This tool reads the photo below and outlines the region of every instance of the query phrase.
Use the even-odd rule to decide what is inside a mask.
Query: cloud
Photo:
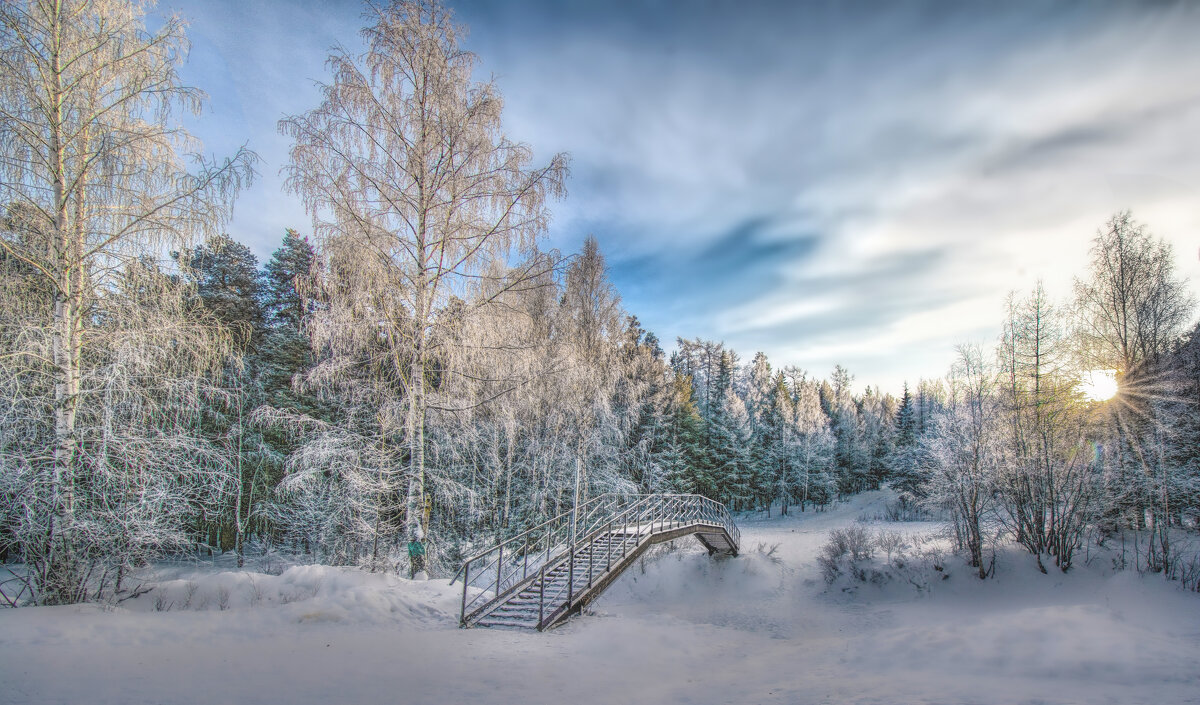
[[[597,235],[627,307],[666,341],[678,335],[722,338],[745,355],[763,349],[778,364],[794,363],[824,374],[836,362],[853,365],[861,380],[887,384],[944,374],[956,341],[995,337],[1004,293],[1044,279],[1051,293],[1064,297],[1086,265],[1089,239],[1110,213],[1126,208],[1176,245],[1182,273],[1200,282],[1200,203],[1200,13],[1190,4],[1047,3],[978,5],[945,2],[811,3],[564,3],[534,0],[510,3],[452,2],[471,30],[466,45],[479,54],[481,78],[494,73],[505,99],[509,135],[532,145],[541,160],[560,150],[572,153],[571,196],[556,206],[551,240],[573,250],[588,232]],[[359,14],[356,3],[187,3],[194,16],[198,77],[213,84],[215,119],[195,127],[223,139],[248,137],[274,171],[286,160],[286,142],[274,134],[274,120],[316,104],[309,79],[321,77],[326,47],[338,40],[353,47]],[[279,195],[279,178],[267,174],[239,205],[233,233],[267,254],[283,228],[304,217],[296,199]]]

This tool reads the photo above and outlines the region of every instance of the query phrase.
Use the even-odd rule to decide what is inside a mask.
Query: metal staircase
[[[450,583],[462,578],[463,592],[460,619],[461,626],[515,627],[542,630],[557,625],[592,601],[651,545],[694,534],[710,553],[737,555],[741,536],[724,505],[699,495],[624,495],[606,494],[580,505],[577,512],[566,512],[466,560]]]

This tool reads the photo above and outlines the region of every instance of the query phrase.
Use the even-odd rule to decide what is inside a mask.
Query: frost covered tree
[[[1184,516],[1200,517],[1200,323],[1184,338],[1170,356],[1168,369],[1174,394],[1168,399],[1158,401],[1164,407],[1157,411],[1164,420],[1161,437],[1164,441],[1163,464],[1173,469],[1169,476],[1170,486],[1166,488],[1170,502],[1170,518],[1176,525],[1182,525]]]
[[[870,462],[869,452],[864,442],[864,427],[851,388],[853,377],[845,367],[837,365],[827,383],[822,387],[823,405],[830,420],[830,425],[835,441],[835,459],[839,494],[852,494],[866,488]]]
[[[320,413],[313,396],[297,389],[292,382],[312,365],[313,357],[312,349],[304,330],[313,311],[313,267],[316,254],[307,239],[290,228],[285,231],[284,238],[264,268],[261,285],[262,307],[267,327],[262,344],[256,355],[260,368],[259,375],[267,403],[277,407],[288,408],[307,413]]]
[[[677,339],[677,350],[672,356],[671,366],[679,373],[690,377],[695,390],[696,400],[700,414],[707,419],[720,401],[722,394],[717,388],[717,378],[722,357],[725,352],[724,343],[699,339],[688,340],[681,337]]]
[[[319,252],[327,271],[322,310],[312,321],[313,340],[330,356],[323,365],[327,378],[344,376],[345,365],[365,356],[372,360],[370,381],[383,384],[375,398],[380,442],[405,446],[403,473],[381,468],[385,486],[403,480],[405,527],[413,557],[424,555],[427,466],[425,432],[440,315],[456,298],[464,302],[467,287],[496,273],[494,265],[515,251],[530,254],[547,223],[546,199],[562,193],[567,160],[561,154],[533,169],[531,148],[508,140],[500,129],[502,102],[494,83],[474,81],[475,56],[458,46],[462,31],[438,2],[392,2],[368,7],[369,26],[361,32],[367,48],[357,57],[339,48],[327,59],[333,82],[321,86],[322,104],[309,112],[281,120],[280,130],[294,140],[287,172],[289,188],[303,197],[313,217]],[[485,299],[467,302],[458,315],[467,316],[505,290],[529,281],[545,259],[528,257],[531,269],[522,275],[505,274],[504,284]],[[441,354],[436,362],[440,375],[454,370],[451,358]],[[402,411],[389,399],[403,397]]]
[[[771,501],[775,496],[780,500],[780,513],[786,516],[791,499],[796,495],[795,461],[796,449],[796,429],[791,422],[794,416],[792,395],[784,373],[781,369],[774,375],[767,401],[766,408],[760,415],[756,431],[763,449],[760,472],[763,476],[762,484],[766,485],[766,506],[769,514]]]
[[[834,440],[828,418],[821,406],[821,385],[819,381],[808,377],[806,372],[794,367],[787,367],[784,371],[792,391],[791,417],[790,421],[795,435],[793,457],[795,495],[802,511],[810,502],[820,507],[833,501],[837,491],[833,473],[834,451]]]
[[[246,534],[255,515],[255,503],[266,496],[278,471],[279,459],[267,445],[260,430],[250,422],[252,411],[264,401],[261,381],[255,371],[261,368],[258,355],[265,328],[257,260],[249,248],[221,233],[194,247],[176,254],[183,280],[188,281],[196,307],[227,331],[238,355],[231,356],[215,381],[221,392],[211,396],[195,432],[221,449],[230,466],[228,481],[213,487],[218,510],[201,518],[199,530],[208,546],[224,550],[235,549],[239,566],[243,563]]]
[[[1152,534],[1148,547],[1152,569],[1160,569],[1170,558],[1168,533],[1173,501],[1170,490],[1176,470],[1165,462],[1165,453],[1155,451],[1163,446],[1164,425],[1172,425],[1171,420],[1156,413],[1178,393],[1163,362],[1192,316],[1194,305],[1184,282],[1175,275],[1172,247],[1160,238],[1156,238],[1127,211],[1115,214],[1098,232],[1093,241],[1089,277],[1075,282],[1076,332],[1080,355],[1086,370],[1114,370],[1120,381],[1120,393],[1107,408],[1111,414],[1113,459],[1106,481],[1109,511],[1106,523],[1140,528],[1148,519]]]
[[[580,468],[578,503],[586,502],[590,493],[592,471],[601,473],[596,489],[601,492],[612,488],[617,481],[614,460],[601,450],[613,447],[603,436],[621,433],[611,405],[616,391],[619,360],[617,356],[622,316],[619,296],[608,278],[606,262],[593,235],[585,239],[582,253],[568,266],[560,307],[560,329],[568,345],[564,350],[568,364],[554,382],[568,391],[559,407],[570,412],[569,424],[576,432],[574,454]]]
[[[257,348],[262,338],[266,323],[262,305],[261,284],[257,260],[247,246],[235,241],[226,234],[222,233],[209,238],[202,243],[177,255],[185,277],[189,280],[201,306],[221,323],[234,337],[236,342],[246,351]]]
[[[250,177],[252,154],[242,151],[220,164],[184,158],[200,147],[177,123],[179,110],[199,112],[203,94],[182,84],[177,71],[188,49],[181,20],[169,18],[153,32],[146,29],[143,4],[126,0],[15,0],[0,4],[0,201],[9,205],[10,226],[0,243],[9,262],[21,262],[47,300],[22,312],[16,355],[4,359],[5,385],[26,391],[11,404],[4,425],[5,471],[23,477],[22,547],[41,603],[62,603],[83,599],[89,589],[103,589],[153,548],[178,541],[181,527],[170,523],[189,511],[175,470],[202,466],[203,450],[175,425],[199,405],[195,380],[223,359],[226,349],[212,328],[189,323],[175,283],[145,263],[219,229],[233,193]],[[142,434],[167,434],[154,448],[134,452]],[[100,575],[99,588],[88,579]]]
[[[711,498],[718,499],[715,491],[716,481],[707,449],[705,425],[695,400],[694,386],[690,377],[676,372],[672,378],[672,392],[667,410],[669,440],[664,460],[668,482],[676,492],[705,494]]]
[[[967,551],[969,562],[981,579],[988,577],[989,567],[983,561],[984,540],[987,534],[986,518],[993,508],[999,467],[1003,461],[994,373],[986,364],[978,346],[959,346],[957,359],[950,376],[950,398],[946,408],[934,416],[930,433],[923,437],[924,455],[931,468],[926,501],[938,508],[948,509],[952,518],[958,547]]]
[[[865,483],[868,488],[878,489],[888,474],[888,460],[892,454],[894,439],[892,430],[895,400],[890,396],[882,394],[879,389],[869,387],[858,401],[858,436],[864,458],[861,462],[865,465]]]
[[[925,478],[922,468],[920,442],[921,437],[919,420],[917,415],[918,399],[910,394],[907,383],[905,383],[902,396],[895,416],[894,433],[894,445],[887,460],[888,472],[892,487],[900,491],[907,497],[919,497],[924,491],[922,485]]]
[[[1094,454],[1090,453],[1084,420],[1079,411],[1076,384],[1066,362],[1067,353],[1059,316],[1039,283],[1024,302],[1011,295],[998,354],[1001,378],[1000,393],[1006,436],[1006,459],[997,483],[1002,501],[1002,518],[1017,541],[1035,556],[1043,573],[1042,555],[1051,555],[1059,569],[1068,570],[1094,507],[1096,488]]]

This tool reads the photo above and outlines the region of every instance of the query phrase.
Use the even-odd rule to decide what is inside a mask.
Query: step
[[[490,616],[475,623],[479,626],[490,627],[513,627],[527,629],[532,628],[536,628],[538,622],[536,616],[530,619],[494,619]]]

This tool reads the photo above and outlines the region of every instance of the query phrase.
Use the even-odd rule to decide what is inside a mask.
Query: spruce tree
[[[303,327],[313,308],[313,302],[306,296],[315,257],[313,248],[306,238],[288,227],[279,247],[264,267],[261,290],[262,305],[269,328],[258,355],[260,381],[268,404],[276,407],[320,415],[316,400],[312,395],[296,392],[293,383],[295,377],[308,369],[313,363],[312,348]]]

